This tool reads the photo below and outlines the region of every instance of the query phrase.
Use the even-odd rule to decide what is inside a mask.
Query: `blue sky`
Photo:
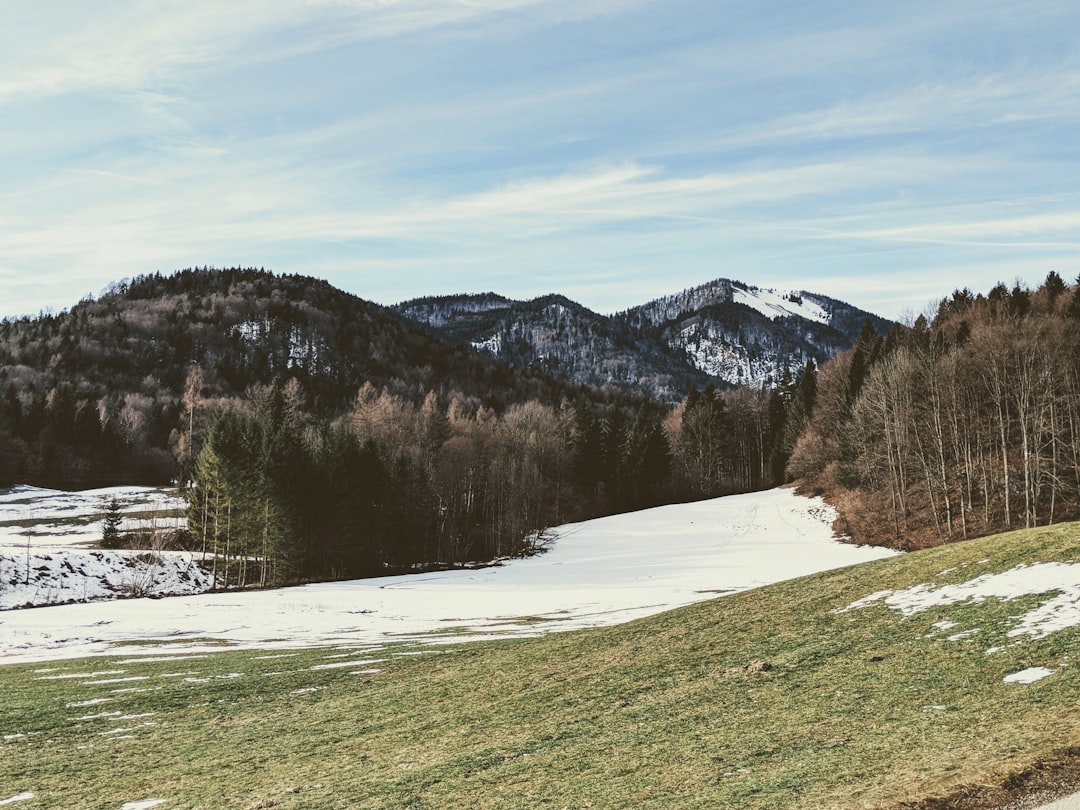
[[[966,0],[770,3],[735,0],[182,0],[15,0],[5,6],[0,38],[0,316],[62,309],[124,277],[194,266],[251,266],[317,276],[371,301],[391,303],[422,295],[491,290],[518,298],[558,291],[604,313],[725,276],[765,287],[819,291],[890,317],[911,316],[959,286],[985,292],[998,280],[1036,285],[1053,269],[1072,283],[1080,272],[1080,10],[1074,2]]]

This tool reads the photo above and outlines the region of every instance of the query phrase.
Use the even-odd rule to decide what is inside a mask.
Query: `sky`
[[[519,299],[560,292],[599,312],[613,312],[722,277],[771,288],[822,292],[887,317],[910,318],[959,287],[985,293],[998,281],[1037,287],[1052,269],[1071,283],[1080,275],[1080,9],[1072,0],[939,0],[767,3],[751,0],[96,0],[9,0],[0,29],[0,316],[62,310],[126,277],[203,266],[245,266],[319,277],[363,298],[386,305],[424,295],[493,291]]]

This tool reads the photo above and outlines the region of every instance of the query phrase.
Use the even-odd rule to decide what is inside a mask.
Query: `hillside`
[[[613,318],[602,316],[564,297],[553,294],[525,302],[488,294],[484,296],[454,296],[418,299],[397,305],[399,313],[431,326],[437,334],[455,345],[467,345],[521,366],[540,369],[560,379],[589,386],[606,386],[637,391],[665,400],[679,400],[691,386],[703,387],[710,382],[709,375],[687,363],[686,355]]]
[[[214,652],[211,638],[198,654],[163,642],[151,656],[129,650],[92,660],[0,667],[0,716],[4,719],[0,781],[10,794],[33,794],[41,807],[115,806],[126,800],[189,806],[228,803],[251,807],[518,807],[961,808],[999,807],[1039,786],[1075,782],[1080,733],[1080,682],[1072,659],[1079,644],[1080,525],[1069,524],[912,553],[719,598],[614,627],[482,644],[456,642],[452,624],[437,648],[363,643],[310,650]],[[79,779],[71,779],[72,759],[79,761]],[[529,616],[503,616],[525,625]]]
[[[190,410],[193,398],[210,405],[236,399],[252,387],[297,378],[312,412],[331,418],[349,408],[364,383],[390,388],[418,402],[429,391],[473,396],[496,411],[529,398],[556,403],[569,393],[567,387],[533,370],[513,366],[467,348],[449,345],[393,311],[341,291],[320,280],[299,276],[281,276],[255,269],[203,269],[151,275],[116,284],[97,299],[85,299],[63,313],[0,321],[0,484],[32,481],[51,485],[165,482],[175,475],[173,452],[181,438],[181,411]]]
[[[780,292],[724,279],[657,300],[620,314],[617,319],[641,330],[651,330],[668,348],[685,353],[694,368],[726,383],[740,385],[771,386],[779,383],[786,370],[794,376],[812,359],[819,366],[838,352],[853,347],[867,320],[878,335],[885,335],[895,324],[840,301],[806,291]]]
[[[815,404],[790,457],[787,474],[812,492],[825,493],[842,508],[846,531],[861,541],[884,542],[899,548],[914,548],[1008,530],[1080,519],[1080,282],[1070,286],[1053,270],[1036,290],[998,284],[984,294],[961,289],[941,301],[933,319],[921,317],[910,327],[899,327],[884,340],[868,340],[824,365],[817,376]]]
[[[0,321],[0,485],[24,483],[76,488],[124,483],[163,483],[177,477],[177,460],[192,459],[200,428],[198,416],[240,401],[256,389],[296,379],[305,412],[329,421],[347,414],[365,385],[418,406],[433,391],[444,409],[454,398],[472,413],[481,407],[498,413],[530,401],[552,406],[583,400],[598,405],[604,418],[618,402],[629,425],[636,419],[643,395],[676,403],[690,390],[745,382],[757,386],[779,381],[784,370],[800,370],[811,357],[819,361],[850,345],[868,316],[879,331],[888,323],[846,305],[808,293],[785,296],[723,280],[613,316],[602,316],[558,294],[520,303],[491,294],[420,299],[392,308],[372,304],[317,279],[253,269],[199,269],[144,276],[115,284],[96,299],[87,297],[66,311]]]
[[[811,358],[818,364],[854,344],[867,319],[879,334],[887,333],[892,323],[837,300],[807,292],[783,293],[722,279],[609,316],[599,315],[561,296],[547,296],[524,303],[493,294],[421,298],[399,304],[395,310],[429,326],[449,342],[484,349],[496,357],[528,367],[540,368],[567,381],[596,386],[612,386],[641,391],[663,400],[679,400],[691,386],[703,387],[707,384],[769,386],[779,383],[786,370],[796,376]]]

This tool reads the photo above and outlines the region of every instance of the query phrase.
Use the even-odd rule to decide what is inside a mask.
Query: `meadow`
[[[1080,737],[1079,615],[1080,525],[1068,524],[986,538],[871,562],[733,594],[618,625],[526,638],[464,643],[358,645],[286,650],[215,650],[212,638],[197,652],[160,643],[155,654],[126,655],[121,644],[109,656],[0,667],[0,799],[25,797],[26,808],[213,807],[264,808],[537,808],[810,808],[987,807],[1073,768]],[[1029,571],[1027,590],[1007,584]]]

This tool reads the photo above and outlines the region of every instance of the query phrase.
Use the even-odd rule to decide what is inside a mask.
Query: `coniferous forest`
[[[188,545],[212,554],[219,583],[242,586],[359,576],[480,562],[537,550],[547,527],[610,513],[767,487],[786,481],[826,495],[840,508],[844,529],[858,541],[911,548],[1078,517],[1080,505],[1080,284],[1071,287],[1053,272],[1037,290],[999,285],[985,295],[958,290],[934,314],[883,334],[868,320],[855,345],[818,367],[811,359],[770,388],[692,387],[679,403],[663,402],[628,388],[580,385],[444,342],[425,326],[312,279],[253,270],[200,269],[125,281],[66,312],[0,321],[0,482],[83,487],[117,482],[180,483],[188,501]]]

